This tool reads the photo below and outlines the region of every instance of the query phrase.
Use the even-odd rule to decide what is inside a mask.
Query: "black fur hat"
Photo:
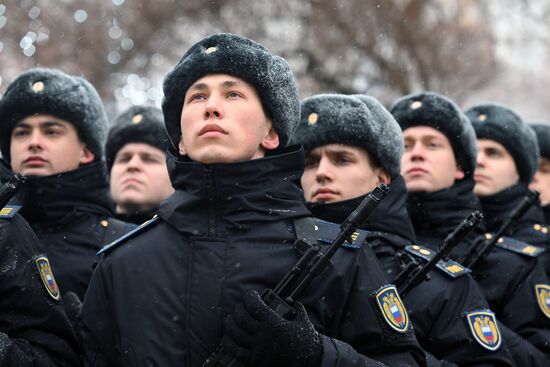
[[[54,69],[34,68],[23,73],[10,83],[3,97],[0,101],[0,140],[2,155],[6,161],[10,163],[10,147],[11,133],[16,123],[29,116],[39,114],[48,114],[67,121],[74,125],[80,138],[95,155],[95,160],[103,159],[103,146],[107,132],[107,119],[102,102],[95,88],[86,80],[80,77],[67,74],[59,70]]]
[[[273,126],[279,137],[281,146],[286,146],[294,131],[299,118],[299,97],[295,80],[288,64],[283,58],[273,55],[263,46],[249,39],[233,34],[220,33],[212,35],[203,39],[190,48],[170,73],[165,77],[163,85],[164,97],[162,107],[164,114],[166,127],[173,145],[178,146],[181,134],[180,119],[185,95],[189,87],[197,80],[209,74],[226,74],[243,79],[255,87],[259,95],[265,111],[272,120]]]
[[[393,117],[376,99],[365,95],[357,95],[321,94],[304,99],[301,104],[301,118],[292,142],[302,144],[307,153],[319,146],[330,144],[344,144],[364,148],[379,165],[388,171],[392,178],[400,175],[400,161],[403,150],[403,140],[401,130]]]
[[[537,137],[539,148],[540,157],[543,157],[550,160],[550,123],[546,122],[533,122],[529,123],[530,127],[534,130]]]
[[[454,102],[442,95],[431,92],[422,92],[424,93],[411,94],[398,99],[391,108],[390,111],[401,127],[403,131],[410,127],[421,126],[427,126],[436,129],[442,133],[448,138],[451,145],[458,164],[464,171],[466,177],[472,177],[475,169],[477,157],[477,147],[475,133],[469,120]]]
[[[106,159],[109,173],[119,150],[129,143],[144,143],[155,147],[163,151],[167,150],[169,146],[169,139],[164,125],[164,121],[162,112],[159,108],[152,106],[133,106],[118,115],[114,121],[113,125],[109,131],[105,147]]]
[[[539,150],[536,136],[534,131],[512,110],[502,105],[494,103],[482,103],[474,106],[466,110],[466,114],[471,121],[473,125],[478,139],[487,139],[495,141],[503,145],[513,157],[521,181],[527,183],[531,181],[538,167],[539,161]]]

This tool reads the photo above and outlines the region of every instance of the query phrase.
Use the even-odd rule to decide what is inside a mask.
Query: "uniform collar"
[[[160,205],[159,216],[179,231],[200,235],[225,233],[228,228],[235,230],[243,230],[255,223],[300,217],[309,214],[304,204],[303,195],[296,183],[300,178],[303,171],[304,153],[302,147],[294,146],[270,154],[263,158],[233,163],[220,163],[208,165],[192,161],[187,157],[168,152],[167,163],[171,181],[176,191]]]

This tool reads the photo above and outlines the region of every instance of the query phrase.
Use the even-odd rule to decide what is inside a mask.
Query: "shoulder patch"
[[[409,325],[409,318],[407,312],[395,286],[391,285],[387,285],[377,292],[375,298],[382,315],[385,320],[391,328],[401,333],[407,332]]]
[[[0,218],[3,219],[9,219],[13,218],[22,207],[21,205],[7,205],[1,209],[0,210]]]
[[[51,267],[47,258],[42,256],[35,259],[35,263],[41,278],[42,282],[46,289],[48,293],[54,300],[59,301],[60,299],[60,292],[56,281],[53,274]]]
[[[478,311],[466,312],[465,315],[470,330],[475,340],[483,347],[491,351],[495,351],[498,350],[502,342],[502,340],[494,313],[489,310]]]
[[[441,260],[436,264],[436,268],[440,270],[449,276],[453,278],[457,278],[472,271],[468,268],[467,268],[459,263],[450,259],[446,260],[448,261]],[[405,250],[409,253],[426,261],[426,262],[432,259],[435,253],[434,251],[425,247],[417,245],[410,245],[405,247]]]
[[[496,246],[500,248],[527,256],[532,257],[538,257],[542,253],[546,251],[544,248],[536,246],[531,245],[522,241],[509,237],[502,237],[497,241]],[[492,233],[488,233],[484,235],[486,239],[491,239]]]
[[[539,284],[535,285],[535,292],[537,300],[537,302],[541,310],[546,317],[550,318],[550,286],[545,284]]]
[[[134,237],[145,230],[151,228],[154,224],[158,223],[159,219],[156,214],[153,218],[143,223],[139,226],[109,244],[104,246],[101,250],[96,253],[96,255],[100,255],[112,250],[116,248],[130,239]]]
[[[340,225],[315,218],[314,222],[317,235],[318,242],[321,244],[331,244],[340,232]],[[344,242],[343,247],[352,248],[356,249],[361,248],[366,239],[367,235],[367,231],[357,229],[351,236],[353,243]]]

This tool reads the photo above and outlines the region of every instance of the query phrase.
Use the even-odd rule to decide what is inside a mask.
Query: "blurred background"
[[[375,96],[388,106],[400,95],[425,90],[432,90],[449,96],[464,108],[481,101],[497,101],[510,106],[528,121],[550,121],[550,0],[345,0],[282,1],[264,0],[181,0],[0,0],[0,94],[21,71],[36,66],[59,68],[69,73],[82,75],[95,85],[103,99],[110,117],[133,104],[153,103],[159,105],[162,99],[162,80],[190,46],[208,34],[219,32],[233,32],[252,38],[289,61],[297,79],[302,97],[321,92],[364,93]]]

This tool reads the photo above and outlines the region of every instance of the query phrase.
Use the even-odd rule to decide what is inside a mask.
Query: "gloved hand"
[[[267,306],[256,291],[249,291],[244,295],[242,304],[236,307],[235,312],[225,319],[226,334],[222,339],[222,345],[238,360],[244,364],[250,366],[277,367],[315,367],[320,365],[323,349],[321,338],[310,321],[302,304],[296,302],[293,306],[297,314],[290,320],[285,319]]]

